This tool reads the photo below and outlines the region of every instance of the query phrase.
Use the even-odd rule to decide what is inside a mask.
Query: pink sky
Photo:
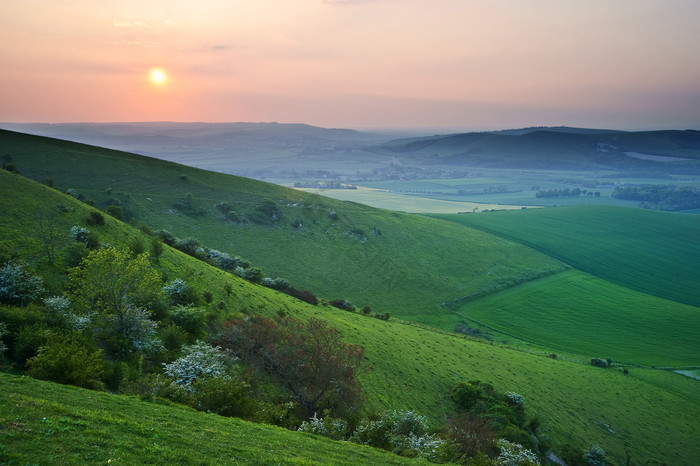
[[[446,127],[472,129],[557,125],[627,129],[700,128],[700,3],[696,0],[265,0],[1,0],[0,5],[0,122],[148,121],[260,121],[301,122],[327,127]],[[149,80],[151,68],[161,68],[168,77],[160,85]]]

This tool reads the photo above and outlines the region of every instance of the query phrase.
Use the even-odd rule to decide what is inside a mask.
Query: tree
[[[337,329],[328,326],[326,321],[312,318],[305,322],[289,317],[280,317],[274,320],[261,317],[253,317],[228,321],[217,344],[258,370],[267,374],[293,393],[308,417],[325,409],[331,409],[341,411],[355,408],[361,397],[361,391],[356,376],[363,360],[364,349],[359,346],[345,343]]]
[[[43,282],[41,278],[30,273],[23,262],[10,262],[0,268],[0,303],[18,306],[24,306],[29,302],[39,297],[44,291]]]
[[[151,268],[147,254],[141,254],[133,259],[128,251],[111,247],[93,251],[76,267],[69,270],[69,296],[74,303],[85,310],[95,312],[98,326],[112,343],[115,350],[124,342],[128,343],[128,347],[121,350],[128,351],[134,348],[145,351],[153,350],[158,346],[155,340],[155,322],[150,321],[148,307],[161,297],[161,280],[158,272]]]

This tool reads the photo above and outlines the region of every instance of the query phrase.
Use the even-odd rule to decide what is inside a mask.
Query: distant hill
[[[465,133],[394,140],[368,149],[380,154],[396,156],[413,161],[416,165],[504,168],[531,168],[573,170],[591,170],[610,169],[626,171],[646,171],[664,173],[700,173],[700,132],[691,130],[681,131],[660,131],[628,132],[603,130],[563,128],[534,128],[501,132]]]

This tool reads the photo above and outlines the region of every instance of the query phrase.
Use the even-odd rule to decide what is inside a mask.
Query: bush
[[[591,358],[590,364],[597,367],[601,367],[605,368],[610,366],[611,360],[608,360],[600,358]]]
[[[182,252],[198,259],[202,260],[206,258],[206,252],[198,240],[194,238],[188,238],[183,240],[178,240],[174,243],[174,247]]]
[[[174,246],[177,240],[177,239],[173,234],[166,230],[159,230],[155,232],[155,235],[160,238],[162,242],[170,246]]]
[[[238,276],[254,283],[261,283],[264,276],[263,272],[260,268],[254,267],[245,268],[241,267],[236,267],[235,272]]]
[[[205,329],[204,313],[201,309],[188,305],[178,305],[170,311],[170,317],[173,322],[193,337],[203,336]]]
[[[16,261],[5,264],[0,269],[0,303],[19,306],[23,306],[37,298],[45,292],[42,279],[39,277],[31,274],[24,263]]]
[[[176,305],[187,305],[196,303],[198,299],[196,291],[188,285],[186,281],[178,278],[171,281],[162,287],[162,291],[169,297],[171,304]]]
[[[99,212],[95,211],[91,211],[89,216],[83,219],[83,221],[86,225],[93,226],[101,226],[105,224],[105,220],[103,215]]]
[[[109,205],[106,209],[106,213],[114,218],[118,220],[123,220],[124,218],[124,211],[122,207],[117,205]]]
[[[191,405],[197,410],[230,417],[249,417],[255,411],[253,400],[248,396],[245,383],[234,378],[213,378],[199,379],[193,382],[193,393],[191,396]]]
[[[27,361],[28,372],[32,377],[64,384],[68,384],[86,388],[97,389],[102,388],[102,378],[104,374],[104,365],[101,354],[101,350],[87,346],[74,335],[69,334],[60,336],[53,336],[49,339],[48,344],[40,348],[38,354]]]
[[[315,294],[309,290],[299,290],[293,287],[291,287],[284,291],[294,297],[313,305],[317,305],[319,301]]]
[[[165,374],[173,378],[173,384],[188,391],[195,391],[193,384],[196,380],[201,380],[211,378],[226,378],[226,368],[224,364],[225,356],[218,347],[215,348],[209,345],[199,341],[193,345],[190,345],[183,348],[184,355],[173,362],[169,364],[163,364]]]

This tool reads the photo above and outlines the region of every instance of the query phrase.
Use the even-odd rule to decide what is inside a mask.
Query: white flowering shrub
[[[513,392],[507,392],[506,396],[510,402],[511,403],[516,406],[520,407],[524,407],[524,403],[525,403],[523,396],[517,393]]]
[[[342,419],[327,417],[318,419],[316,412],[314,416],[307,421],[304,421],[298,429],[300,431],[319,435],[333,439],[338,440],[344,439],[348,428],[348,423]]]
[[[56,315],[66,315],[69,311],[70,305],[70,301],[67,297],[63,296],[51,296],[44,299],[44,303],[48,310]]]
[[[596,445],[591,445],[587,450],[584,456],[587,464],[591,466],[606,466],[606,455],[603,449]]]
[[[150,319],[151,314],[148,310],[138,307],[128,307],[121,316],[113,315],[107,317],[108,328],[115,332],[117,331],[128,340],[132,347],[139,351],[150,354],[160,352],[164,350],[161,340],[157,337],[157,323]]]
[[[30,273],[27,269],[25,264],[21,262],[10,262],[0,268],[0,303],[18,306],[23,306],[29,302],[39,297],[44,291],[43,282],[41,278]]]
[[[438,462],[441,458],[441,452],[444,447],[446,442],[436,434],[417,436],[412,434],[407,437],[405,437],[402,446],[409,452],[413,453],[417,457],[426,459],[432,462]]]
[[[77,241],[83,243],[87,243],[91,232],[87,228],[76,225],[71,227],[71,236]]]
[[[192,384],[197,380],[211,378],[227,378],[226,368],[224,363],[225,359],[225,355],[221,352],[219,347],[214,347],[202,342],[198,341],[194,345],[190,345],[183,347],[183,356],[169,364],[163,364],[165,373],[169,376],[174,378],[173,384],[190,391],[194,390]]]
[[[495,464],[501,466],[523,466],[540,465],[540,462],[537,456],[530,450],[517,443],[513,443],[501,438],[495,442],[500,451],[500,455],[496,458]]]

